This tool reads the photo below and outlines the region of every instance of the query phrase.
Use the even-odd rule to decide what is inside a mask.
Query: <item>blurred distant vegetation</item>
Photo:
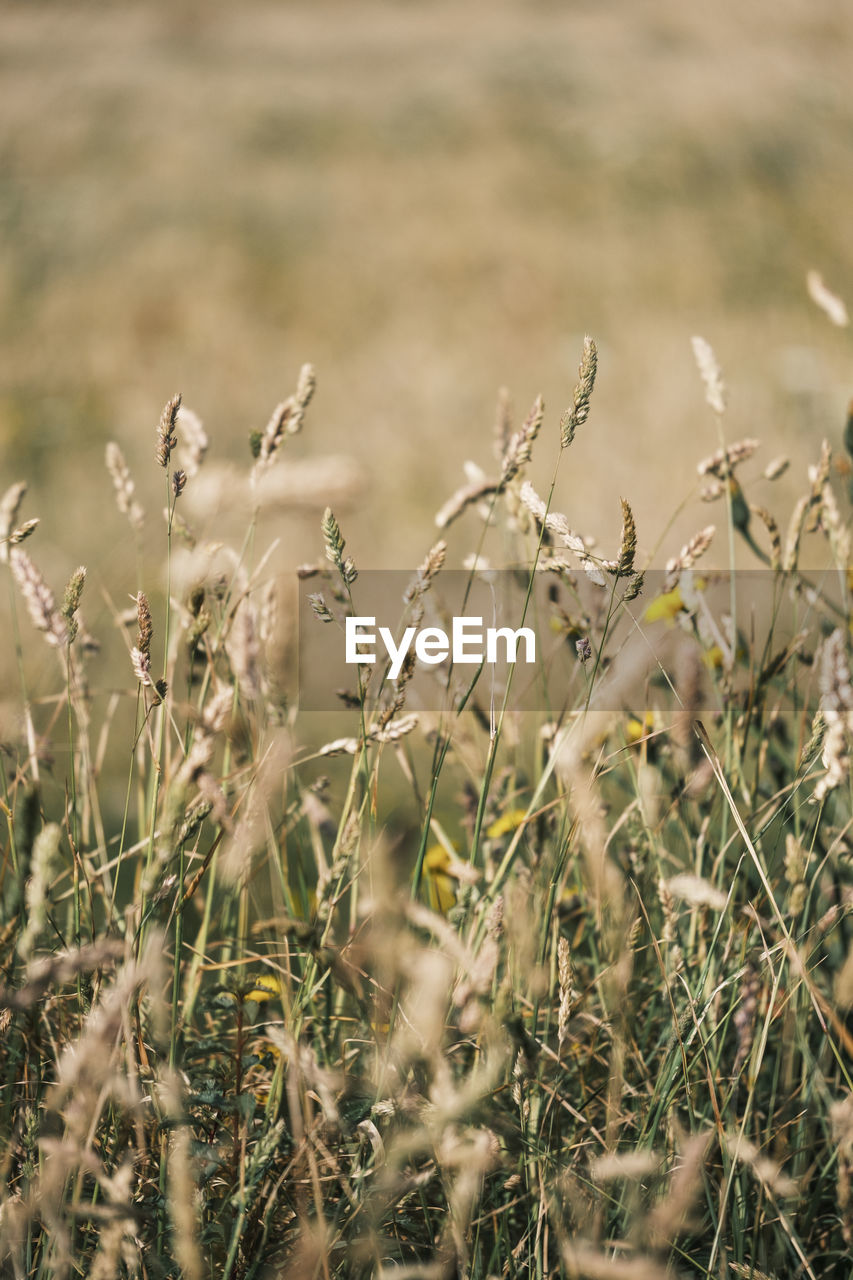
[[[577,525],[618,530],[619,508],[598,512],[597,475],[606,456],[611,483],[635,502],[641,540],[673,484],[682,493],[707,440],[685,333],[705,332],[726,368],[739,369],[731,429],[774,437],[804,464],[821,436],[838,437],[848,392],[846,335],[830,333],[805,296],[804,272],[814,266],[842,296],[851,284],[845,241],[853,175],[849,152],[853,105],[847,92],[849,16],[830,1],[704,6],[620,1],[605,8],[583,4],[291,4],[4,5],[0,87],[0,455],[6,478],[29,480],[42,543],[68,572],[102,531],[89,520],[72,530],[60,516],[59,484],[73,465],[93,504],[110,499],[102,462],[106,439],[121,441],[143,494],[155,494],[150,442],[162,402],[176,391],[203,417],[219,459],[248,459],[245,439],[289,389],[303,360],[314,362],[320,379],[309,452],[353,453],[364,465],[372,499],[351,516],[351,536],[365,563],[415,563],[423,550],[420,526],[456,484],[469,453],[479,460],[498,384],[508,384],[520,415],[540,390],[555,424],[572,384],[581,334],[594,331],[602,354],[595,423],[559,498]],[[280,568],[291,567],[312,546],[317,522],[300,517],[287,526]]]

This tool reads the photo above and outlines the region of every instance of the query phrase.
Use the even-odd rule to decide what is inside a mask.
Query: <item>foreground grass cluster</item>
[[[205,459],[204,427],[174,399],[163,410],[155,450],[166,481],[165,592],[136,581],[131,615],[117,618],[126,643],[126,695],[102,693],[85,613],[85,569],[73,575],[60,606],[27,552],[36,521],[19,522],[23,485],[7,492],[0,515],[21,672],[21,735],[0,752],[3,819],[0,1018],[0,1270],[11,1277],[431,1277],[832,1276],[846,1274],[853,1219],[853,993],[849,663],[846,496],[826,445],[786,526],[748,498],[756,441],[725,442],[724,389],[710,347],[693,343],[721,448],[700,466],[720,530],[705,521],[652,587],[626,500],[620,546],[599,554],[525,479],[534,443],[561,458],[588,417],[596,374],[596,347],[587,340],[571,407],[551,429],[540,400],[517,429],[501,401],[493,479],[477,471],[437,516],[448,538],[429,549],[402,606],[409,624],[419,622],[459,529],[476,530],[477,554],[502,545],[533,581],[549,583],[549,632],[562,634],[575,668],[562,706],[519,714],[474,676],[429,715],[410,705],[412,663],[391,680],[357,678],[340,703],[346,734],[318,747],[285,696],[273,661],[277,593],[255,544],[256,508],[242,547],[196,558],[186,588],[173,578],[177,546],[195,547],[180,501]],[[308,577],[318,628],[358,612],[358,572],[335,516],[327,510]],[[725,613],[709,605],[711,546],[734,568],[738,553],[753,556],[799,626],[784,637],[771,616],[760,636],[731,574]],[[628,616],[682,633],[689,645],[670,670],[620,667],[615,623]],[[253,493],[305,416],[315,383],[310,367],[252,444]],[[23,655],[33,623],[57,655],[56,698],[30,699]],[[139,529],[143,516],[119,448],[107,452],[121,517]],[[136,699],[132,741],[114,740],[120,699]],[[121,796],[104,793],[116,759],[127,761]],[[801,571],[805,546],[828,572]]]

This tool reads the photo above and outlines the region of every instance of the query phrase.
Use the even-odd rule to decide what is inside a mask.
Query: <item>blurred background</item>
[[[333,454],[353,461],[329,488],[352,554],[363,567],[411,567],[437,536],[432,519],[471,459],[490,469],[497,388],[507,385],[520,419],[540,390],[548,408],[532,477],[544,487],[554,467],[560,415],[571,395],[585,331],[600,345],[599,379],[590,419],[562,463],[555,503],[575,527],[609,541],[619,536],[619,494],[633,502],[642,552],[671,555],[687,534],[723,513],[698,506],[696,462],[718,446],[689,345],[697,331],[714,345],[730,389],[727,438],[756,435],[764,444],[744,479],[784,451],[795,465],[775,487],[760,479],[753,494],[785,519],[826,434],[838,448],[851,386],[849,330],[834,329],[806,296],[805,274],[815,267],[838,294],[853,298],[848,232],[853,197],[850,11],[833,0],[756,0],[690,6],[670,0],[342,3],[320,0],[232,5],[178,1],[167,4],[4,3],[0,8],[0,455],[3,483],[30,482],[21,516],[42,518],[30,550],[57,590],[77,563],[89,563],[88,625],[104,610],[97,575],[137,585],[132,531],[116,511],[103,448],[113,438],[124,448],[147,518],[148,578],[163,564],[162,477],[152,455],[161,406],[179,389],[211,436],[210,463],[250,464],[247,437],[293,389],[303,361],[315,364],[319,386],[302,434],[288,441],[280,469]],[[270,515],[277,573],[319,555],[323,470],[312,487],[295,473],[301,503]],[[197,493],[191,516],[209,538],[230,531],[224,495],[213,486]],[[475,543],[472,525],[456,537],[457,561]],[[681,501],[693,497],[666,533]]]

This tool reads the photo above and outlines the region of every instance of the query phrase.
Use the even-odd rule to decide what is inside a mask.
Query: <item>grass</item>
[[[717,506],[662,574],[623,499],[621,543],[606,554],[584,542],[525,481],[533,451],[551,453],[554,481],[577,436],[594,431],[595,350],[586,344],[576,393],[560,424],[536,405],[520,427],[502,412],[496,474],[443,508],[447,537],[429,550],[407,596],[407,620],[422,619],[447,561],[462,560],[469,530],[477,550],[526,567],[525,612],[553,636],[566,667],[562,706],[522,714],[469,676],[437,713],[412,711],[412,667],[391,683],[360,677],[340,715],[346,735],[325,743],[282,691],[275,584],[256,538],[265,482],[302,426],[315,386],[310,368],[253,442],[245,537],[212,555],[185,523],[181,507],[209,464],[198,432],[170,400],[155,438],[166,516],[159,542],[170,586],[160,600],[141,579],[110,584],[125,651],[122,688],[105,686],[84,624],[88,575],[78,570],[59,605],[34,562],[39,531],[22,520],[20,487],[4,500],[3,572],[8,574],[20,677],[19,730],[0,753],[3,820],[0,1019],[0,1257],[8,1276],[303,1277],[822,1277],[846,1274],[853,1221],[853,1070],[849,736],[849,463],[824,449],[791,520],[749,504],[755,444],[727,441],[724,392],[711,348],[696,347],[721,450],[701,468]],[[358,609],[357,550],[327,509],[307,575],[321,628]],[[734,566],[737,547],[759,563],[771,604],[760,631],[745,572],[724,577],[719,605],[710,549]],[[687,646],[638,667],[621,648],[624,622],[647,633],[655,620]],[[43,639],[58,659],[52,693],[32,692],[28,650]],[[130,474],[112,456],[111,471],[127,528],[141,539]],[[107,761],[124,762],[119,795]]]

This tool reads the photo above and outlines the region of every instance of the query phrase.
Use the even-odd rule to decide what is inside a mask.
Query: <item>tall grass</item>
[[[710,552],[725,540],[706,520],[660,577],[624,498],[621,545],[604,555],[553,508],[557,475],[545,500],[524,480],[534,443],[560,459],[587,421],[597,365],[588,341],[570,409],[551,423],[539,399],[517,431],[501,405],[497,476],[470,481],[438,514],[448,538],[430,548],[406,595],[406,619],[418,621],[448,559],[489,552],[526,566],[525,614],[539,610],[537,582],[554,584],[536,624],[560,635],[574,667],[561,705],[521,714],[472,675],[436,714],[411,710],[412,664],[393,682],[360,676],[340,706],[346,735],[307,747],[315,729],[286,698],[274,661],[277,591],[255,542],[261,478],[303,422],[315,384],[310,367],[252,444],[253,501],[242,546],[210,555],[181,518],[182,495],[203,466],[208,437],[175,397],[157,427],[156,455],[165,477],[164,581],[114,584],[134,605],[120,617],[126,692],[107,696],[85,624],[86,572],[73,575],[61,606],[22,544],[35,522],[19,523],[24,486],[9,491],[0,511],[20,675],[20,734],[0,752],[3,816],[0,1257],[9,1277],[430,1277],[846,1276],[853,1219],[853,1008],[849,625],[849,522],[827,445],[787,526],[747,497],[757,444],[727,441],[724,386],[710,347],[696,344],[720,448],[700,465],[708,500],[722,505],[730,569],[755,556],[771,586],[771,618],[759,634],[737,573],[729,575],[725,611],[712,602]],[[319,628],[358,610],[358,566],[330,509],[318,529],[318,563],[306,567]],[[636,667],[618,652],[618,623],[669,625],[691,641],[676,664]],[[54,698],[31,697],[24,654],[33,625],[58,657]],[[119,449],[107,453],[119,511],[140,540],[143,514]],[[194,545],[186,587],[176,588],[175,539]],[[119,702],[135,708],[129,741],[119,738]],[[107,759],[124,761],[126,776],[116,795]],[[783,636],[781,617],[793,601],[798,627]],[[805,548],[827,571],[801,571]]]

